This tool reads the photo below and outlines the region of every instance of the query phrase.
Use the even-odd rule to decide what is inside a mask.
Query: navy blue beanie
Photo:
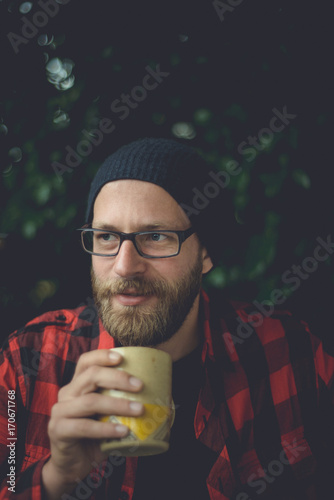
[[[233,206],[226,185],[226,178],[207,165],[198,153],[191,147],[170,139],[154,138],[143,138],[122,147],[106,159],[97,172],[92,182],[89,194],[86,215],[86,223],[91,223],[93,216],[93,209],[95,200],[102,187],[109,182],[121,179],[133,179],[151,182],[165,189],[180,205],[186,213],[200,240],[207,250],[214,264],[218,264],[224,244],[231,236],[235,220],[233,214]]]

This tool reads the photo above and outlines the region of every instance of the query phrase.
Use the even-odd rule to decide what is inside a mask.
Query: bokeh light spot
[[[0,136],[6,136],[8,132],[8,127],[7,129],[6,125],[2,124],[0,124]]]
[[[9,150],[8,155],[11,160],[12,161],[16,163],[17,162],[21,161],[22,157],[22,150],[18,147],[14,147]]]
[[[29,13],[32,8],[33,4],[30,2],[25,2],[21,4],[19,8],[20,13],[25,14]]]
[[[37,40],[38,45],[42,46],[46,46],[52,44],[54,40],[54,36],[52,34],[50,37],[46,34],[43,34],[39,36]]]
[[[175,137],[185,139],[190,139],[188,140],[195,138],[196,134],[195,130],[192,124],[191,123],[183,122],[177,122],[179,123],[175,123],[172,127],[172,132]]]

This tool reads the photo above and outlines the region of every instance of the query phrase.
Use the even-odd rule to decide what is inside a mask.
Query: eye
[[[116,235],[109,233],[98,233],[96,236],[97,239],[100,240],[108,242],[112,242],[117,240],[117,239]]]
[[[155,233],[151,234],[151,237],[152,241],[156,242],[160,242],[166,239],[167,237],[167,236],[161,233]]]

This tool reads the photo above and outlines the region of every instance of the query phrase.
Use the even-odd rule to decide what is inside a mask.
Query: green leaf
[[[299,185],[305,189],[309,189],[311,186],[311,182],[310,178],[306,172],[301,169],[297,169],[292,172],[292,176],[295,182]]]

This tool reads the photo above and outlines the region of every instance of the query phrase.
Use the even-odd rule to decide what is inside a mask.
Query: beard
[[[104,327],[109,334],[120,344],[124,346],[155,346],[167,341],[179,330],[188,315],[201,288],[202,276],[202,258],[199,251],[196,263],[183,277],[172,283],[162,279],[156,280],[147,280],[142,278],[128,279],[119,278],[115,279],[101,280],[95,275],[93,268],[91,270],[91,279],[93,295],[96,306]],[[154,295],[157,299],[157,303],[152,306],[139,305],[114,307],[111,300],[114,295],[123,293],[130,288],[140,295]]]

